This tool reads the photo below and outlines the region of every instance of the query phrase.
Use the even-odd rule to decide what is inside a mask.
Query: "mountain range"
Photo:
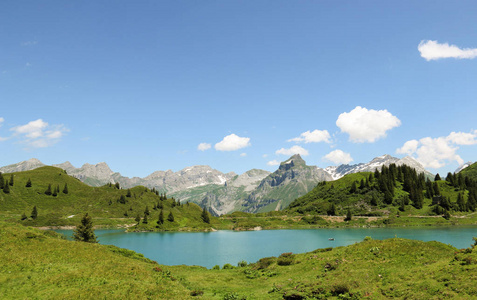
[[[164,171],[157,171],[143,178],[137,177],[129,178],[111,170],[105,161],[94,165],[86,164],[77,169],[69,162],[53,165],[64,170],[70,175],[91,186],[100,186],[110,183],[119,183],[122,188],[129,188],[140,185],[158,190],[183,202],[188,201],[193,202],[208,208],[211,213],[219,215],[235,211],[262,212],[284,209],[295,199],[311,191],[319,182],[336,180],[348,174],[360,172],[369,172],[394,163],[398,165],[407,165],[416,169],[419,173],[423,172],[428,176],[434,176],[412,157],[397,158],[387,155],[377,157],[369,162],[350,165],[331,166],[324,169],[314,166],[308,166],[298,153],[282,163],[274,173],[258,169],[252,169],[238,176],[235,172],[223,173],[208,166],[201,165],[188,167],[176,172],[170,170]],[[0,168],[0,172],[7,173],[31,170],[46,165],[37,159],[32,159]]]

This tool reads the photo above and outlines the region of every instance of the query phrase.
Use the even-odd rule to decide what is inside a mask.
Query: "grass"
[[[0,293],[4,299],[99,299],[103,298],[132,299],[360,299],[366,297],[373,299],[405,298],[414,299],[472,299],[477,297],[477,249],[459,249],[437,242],[425,242],[395,238],[381,241],[367,238],[362,242],[344,247],[319,249],[305,254],[284,253],[278,257],[264,258],[253,264],[241,263],[241,267],[227,266],[215,269],[193,266],[162,266],[132,251],[104,245],[67,241],[52,232],[39,230],[0,221]]]

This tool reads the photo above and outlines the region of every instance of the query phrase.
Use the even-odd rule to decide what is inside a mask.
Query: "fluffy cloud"
[[[37,119],[39,120],[32,121],[24,125],[14,127],[10,129],[13,133],[13,135],[20,138],[25,143],[31,147],[36,148],[41,148],[48,147],[58,142],[63,135],[70,130],[61,125],[50,125],[46,122],[41,119]]]
[[[292,147],[287,149],[283,148],[280,149],[275,152],[276,154],[289,155],[299,154],[305,156],[309,155],[309,152],[305,149],[299,146],[294,146]]]
[[[414,157],[426,168],[440,168],[446,165],[446,162],[456,161],[460,165],[464,163],[464,160],[457,154],[458,146],[473,145],[477,144],[477,130],[469,133],[457,132],[451,132],[448,136],[435,138],[427,137],[423,138],[418,141],[414,140],[407,141],[402,147],[396,150],[397,153],[410,155]]]
[[[331,138],[329,132],[326,130],[315,130],[311,132],[309,131],[304,132],[298,137],[288,140],[288,142],[296,142],[315,143],[322,142],[331,143],[330,138]]]
[[[207,143],[200,143],[197,148],[200,151],[205,151],[211,148],[211,144]]]
[[[272,161],[267,162],[267,165],[271,166],[275,166],[280,165],[280,162],[276,160],[272,160]]]
[[[350,141],[358,143],[368,142],[372,143],[381,138],[386,136],[387,131],[393,128],[401,125],[401,121],[395,116],[386,110],[369,110],[362,107],[358,106],[348,113],[344,113],[340,114],[335,124],[340,128],[342,132],[349,134]]]
[[[436,60],[444,58],[469,59],[477,58],[477,48],[466,48],[462,49],[455,45],[449,45],[448,43],[440,44],[436,41],[426,40],[422,40],[418,46],[418,49],[422,57],[428,61],[432,60]]]
[[[251,138],[244,137],[240,137],[234,134],[231,134],[227,136],[221,141],[214,146],[216,150],[221,151],[233,151],[244,148],[250,146],[251,146],[250,139]]]
[[[347,164],[353,161],[353,159],[349,153],[344,152],[341,150],[337,149],[329,153],[323,157],[323,158],[336,164],[336,165],[343,164]]]

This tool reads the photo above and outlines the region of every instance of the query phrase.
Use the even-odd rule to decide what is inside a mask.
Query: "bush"
[[[241,261],[237,263],[238,267],[245,267],[249,264],[244,260]]]
[[[372,241],[373,240],[370,236],[366,236],[363,241]]]
[[[268,258],[264,258],[260,259],[257,263],[258,267],[258,269],[264,269],[268,267],[276,261],[278,259],[275,257],[266,257]]]
[[[218,265],[216,265],[211,269],[216,270],[220,270],[220,266]]]
[[[236,268],[232,265],[228,263],[226,264],[224,264],[223,269],[233,269]]]
[[[194,290],[190,292],[190,295],[193,296],[200,296],[204,294],[205,293],[201,290]]]
[[[240,296],[239,294],[230,292],[226,294],[225,294],[223,298],[223,300],[246,300],[246,297],[244,296]]]

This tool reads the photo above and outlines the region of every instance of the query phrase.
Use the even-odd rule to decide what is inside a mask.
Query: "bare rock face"
[[[0,172],[5,173],[19,172],[31,170],[35,169],[39,167],[46,166],[42,162],[35,158],[33,158],[26,161],[23,161],[19,163],[6,166],[0,168]]]

